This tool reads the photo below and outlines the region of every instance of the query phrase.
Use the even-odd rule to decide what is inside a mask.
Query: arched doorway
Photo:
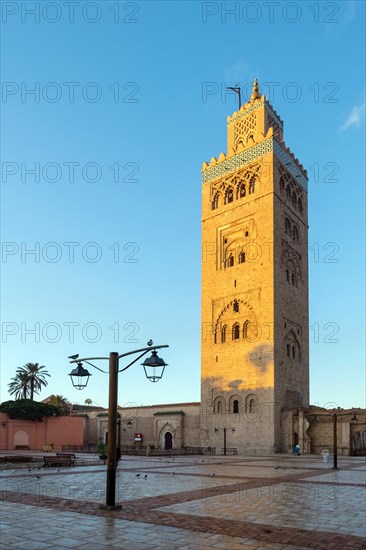
[[[28,446],[29,448],[29,437],[28,433],[22,430],[19,430],[15,433],[14,438],[14,449],[18,446]]]
[[[164,450],[171,450],[173,447],[173,436],[171,432],[165,432],[164,437]]]

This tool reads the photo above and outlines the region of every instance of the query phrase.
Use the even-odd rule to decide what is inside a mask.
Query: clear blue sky
[[[310,366],[312,403],[364,407],[364,163],[365,103],[364,45],[365,4],[359,1],[274,3],[254,2],[119,2],[105,0],[67,5],[63,2],[38,2],[40,13],[30,14],[36,2],[3,2],[2,79],[2,314],[1,400],[8,400],[7,386],[17,367],[32,361],[46,366],[52,376],[40,399],[54,392],[81,404],[87,398],[106,406],[109,378],[95,371],[87,389],[80,393],[71,387],[67,355],[103,356],[144,346],[148,339],[171,345],[162,355],[169,364],[162,382],[153,385],[145,379],[142,369],[136,365],[120,377],[119,403],[151,404],[200,400],[200,267],[201,163],[226,150],[226,117],[236,109],[235,97],[219,92],[238,81],[244,88],[256,78],[285,123],[285,142],[309,171]],[[36,166],[39,176],[26,171]],[[237,4],[239,11],[227,13]]]

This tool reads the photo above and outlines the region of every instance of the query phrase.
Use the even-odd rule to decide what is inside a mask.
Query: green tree
[[[58,407],[48,403],[32,401],[29,399],[17,399],[19,400],[3,402],[0,406],[0,412],[4,412],[11,418],[16,419],[33,420],[42,421],[44,417],[55,416],[61,416],[62,414]]]
[[[53,405],[57,407],[60,411],[61,414],[66,415],[64,414],[69,414],[71,405],[67,398],[61,395],[53,395],[49,398],[48,402]]]
[[[39,393],[43,386],[47,386],[48,384],[46,377],[51,375],[45,370],[46,366],[41,366],[37,363],[28,363],[21,367],[17,368],[17,374],[27,375],[28,379],[28,386],[29,396],[32,401],[34,398],[34,393]]]
[[[8,384],[10,396],[11,395],[15,394],[15,399],[27,399],[29,392],[29,383],[28,374],[21,372],[17,372],[14,378],[12,378],[10,383]]]

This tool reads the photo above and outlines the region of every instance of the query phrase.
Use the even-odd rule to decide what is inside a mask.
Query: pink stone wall
[[[61,450],[62,445],[84,445],[84,418],[72,416],[56,417],[51,417],[45,418],[42,422],[12,419],[8,418],[6,414],[0,412],[0,450],[14,450],[17,445],[28,445],[30,450],[42,450],[44,444],[53,444],[53,450]]]

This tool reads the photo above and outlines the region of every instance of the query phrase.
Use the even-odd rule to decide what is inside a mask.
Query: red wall
[[[16,445],[28,445],[31,450],[42,450],[43,445],[53,443],[55,450],[61,450],[62,445],[84,445],[84,418],[72,416],[54,417],[45,418],[42,422],[12,419],[8,418],[5,413],[0,413],[0,450],[14,450]]]

